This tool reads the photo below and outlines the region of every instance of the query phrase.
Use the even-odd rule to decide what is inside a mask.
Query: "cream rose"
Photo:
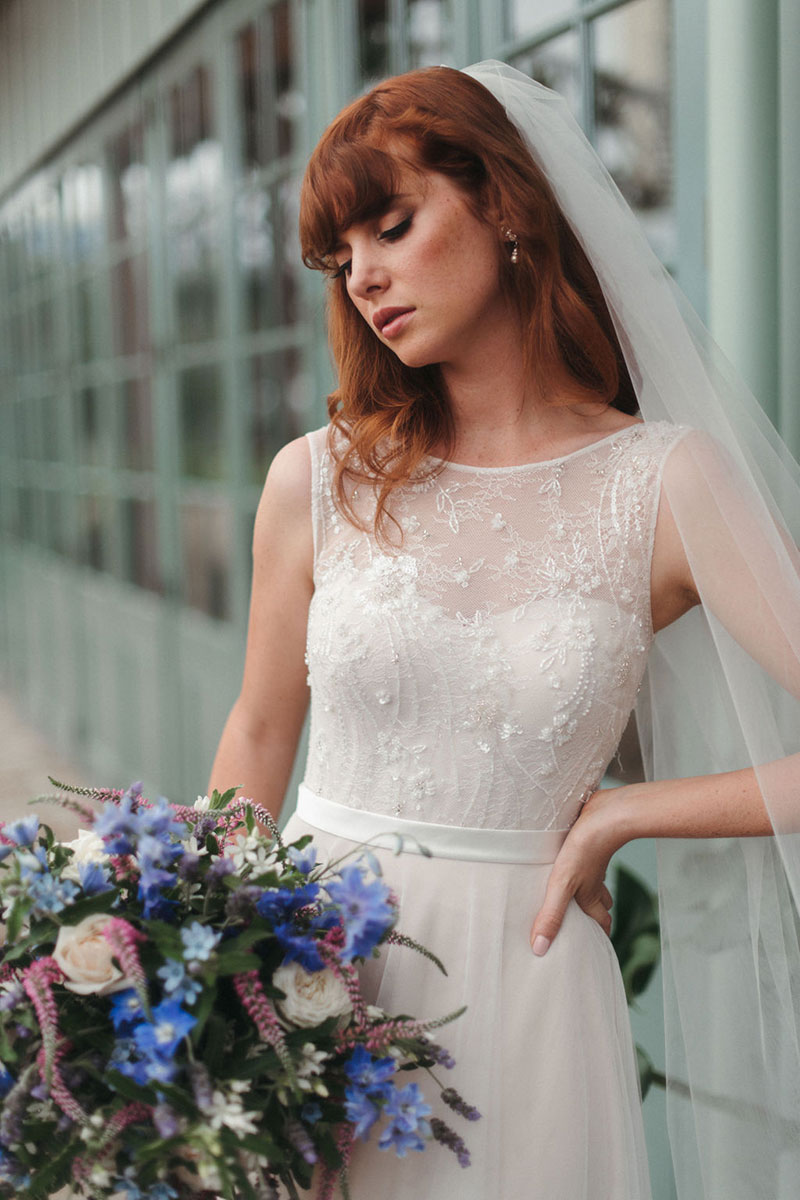
[[[103,929],[111,918],[108,914],[95,914],[85,918],[73,926],[63,926],[59,928],[53,957],[67,978],[64,986],[78,995],[93,994],[104,995],[130,988],[133,984],[113,962],[112,948],[103,935]]]
[[[273,974],[273,984],[286,994],[286,999],[277,1002],[280,1014],[287,1022],[299,1027],[313,1027],[332,1017],[339,1017],[351,1012],[352,1006],[345,986],[332,970],[328,969],[312,973],[307,972],[297,962],[280,966]]]
[[[65,848],[70,849],[74,852],[69,862],[62,871],[62,877],[78,882],[80,877],[79,872],[79,866],[96,863],[105,865],[109,860],[109,856],[106,851],[102,838],[92,830],[79,829],[77,838],[64,844]]]

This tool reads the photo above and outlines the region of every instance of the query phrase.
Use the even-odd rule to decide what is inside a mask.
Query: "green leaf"
[[[235,796],[236,792],[240,790],[242,785],[237,785],[220,794],[218,790],[214,789],[211,798],[211,810],[217,810],[224,809],[227,805]]]
[[[660,931],[657,896],[639,877],[620,864],[615,871],[614,922],[611,940],[618,958],[629,1005],[645,990],[660,959]]]
[[[218,977],[229,976],[249,972],[259,967],[260,961],[257,956],[246,952],[239,952],[235,950],[227,950],[218,956],[217,973]]]
[[[645,1050],[637,1043],[635,1047],[642,1098],[643,1101],[654,1080],[655,1070],[654,1064]]]
[[[6,921],[6,939],[9,944],[15,943],[19,937],[28,906],[20,899],[15,900],[8,913]],[[7,951],[4,957],[5,961],[10,961],[18,956],[16,946],[12,946],[11,950]],[[19,953],[25,953],[23,948]]]
[[[248,834],[252,835],[256,824],[254,815],[251,806],[247,805],[245,809],[245,822]]]
[[[193,1045],[197,1046],[206,1023],[215,1005],[217,997],[217,990],[216,983],[210,983],[205,986],[194,1011],[196,1018],[196,1023],[191,1032],[191,1040]]]
[[[151,1088],[142,1087],[129,1077],[115,1070],[107,1070],[104,1077],[109,1087],[116,1093],[128,1099],[150,1105],[154,1104],[154,1095]]]
[[[61,924],[65,926],[73,926],[90,915],[107,912],[111,915],[111,909],[115,895],[115,890],[109,890],[96,895],[77,901],[65,908],[61,917]]]

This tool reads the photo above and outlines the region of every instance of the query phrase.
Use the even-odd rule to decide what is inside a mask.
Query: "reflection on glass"
[[[299,210],[300,176],[291,176],[282,180],[278,187],[278,201],[281,217],[281,231],[280,286],[283,318],[286,323],[291,323],[300,319],[299,305],[300,301],[299,275],[303,270],[299,237]]]
[[[256,356],[250,362],[250,397],[248,441],[249,478],[252,483],[261,485],[274,455],[285,444],[302,433],[304,414],[307,408],[309,382],[303,373],[300,352],[292,347],[284,351]]]
[[[172,275],[177,330],[180,341],[195,341],[214,336],[217,331],[219,315],[219,296],[220,236],[218,214],[212,212],[187,227],[172,231],[168,245],[170,269]]]
[[[84,495],[78,497],[78,562],[99,571],[111,571],[113,561],[115,500],[108,496]]]
[[[43,494],[45,526],[44,543],[47,549],[56,554],[64,554],[66,549],[64,510],[65,497],[59,492],[54,490],[46,490]]]
[[[72,302],[69,316],[72,326],[74,352],[78,362],[89,362],[100,356],[102,339],[96,304],[95,290],[97,286],[95,277],[85,276],[78,279],[72,291]]]
[[[62,445],[60,413],[61,399],[58,395],[40,398],[39,405],[40,415],[41,449],[42,456],[45,461],[54,462],[62,460],[64,456]]]
[[[29,205],[25,216],[26,239],[26,252],[29,277],[34,278],[42,277],[51,271],[59,259],[59,200],[57,188],[42,179],[38,179],[31,184]]]
[[[55,310],[52,297],[48,295],[40,301],[35,311],[34,323],[35,333],[34,369],[44,369],[56,365],[57,357],[57,351],[55,321]]]
[[[275,282],[277,247],[281,239],[276,224],[277,216],[272,198],[272,189],[260,186],[254,186],[241,191],[236,199],[235,216],[235,228],[238,274],[243,294],[244,325],[249,331],[281,323],[280,308],[280,292]]]
[[[390,38],[389,0],[359,0],[358,7],[359,29],[359,64],[362,86],[365,88],[390,74],[389,46]]]
[[[142,122],[136,122],[125,127],[107,143],[109,186],[109,235],[111,241],[128,238],[141,238],[147,232],[149,173],[144,161],[144,131]]]
[[[141,254],[130,258],[125,258],[110,268],[111,286],[111,315],[114,352],[121,355],[134,353],[148,348],[150,344],[147,265],[146,255]]]
[[[565,99],[574,116],[580,116],[581,93],[580,60],[580,48],[579,35],[575,29],[541,44],[531,51],[512,60],[513,65],[547,87],[559,92]]]
[[[182,372],[179,378],[180,466],[182,476],[210,479],[218,479],[224,475],[225,467],[223,436],[223,410],[220,369],[216,365],[188,369]]]
[[[596,147],[626,199],[637,213],[658,255],[667,262],[674,256],[676,240],[675,216],[673,207],[669,77],[670,0],[638,0],[593,22],[595,49]]]
[[[579,8],[583,0],[506,0],[506,14],[507,36],[514,38],[521,38],[536,34],[555,21],[572,14]]]
[[[412,69],[428,65],[437,65],[443,63],[448,55],[450,44],[450,5],[443,0],[409,0],[407,11],[407,21],[409,44],[409,64]]]
[[[245,168],[258,168],[290,153],[295,146],[295,123],[305,110],[305,97],[297,90],[294,73],[289,0],[280,0],[266,10],[259,19],[248,24],[238,33],[236,42],[242,159]]]
[[[111,465],[113,460],[107,407],[99,388],[89,387],[77,392],[77,439],[78,461],[86,465]]]
[[[36,542],[36,521],[35,517],[36,499],[36,494],[31,487],[22,486],[18,490],[18,526],[19,536],[22,541]]]
[[[23,458],[30,460],[38,460],[41,456],[41,441],[39,429],[39,413],[37,403],[32,399],[27,399],[19,402],[17,409],[18,433],[18,443],[21,447],[21,454]]]
[[[230,507],[225,503],[212,504],[200,501],[186,501],[180,505],[180,529],[182,560],[181,592],[184,603],[218,619],[227,619],[230,611],[230,591],[229,587],[233,525]]]
[[[119,449],[118,462],[121,467],[133,470],[152,470],[154,466],[154,434],[151,387],[149,377],[129,379],[120,385],[121,419],[119,423],[121,442]]]
[[[154,501],[130,498],[121,501],[120,508],[122,543],[122,576],[126,581],[151,591],[161,591],[157,554],[157,532],[156,507]]]
[[[104,224],[105,218],[102,168],[99,164],[89,162],[68,167],[62,179],[63,213],[66,247],[77,263],[94,257],[103,245],[105,235]]]

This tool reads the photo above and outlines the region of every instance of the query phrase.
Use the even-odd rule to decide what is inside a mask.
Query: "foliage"
[[[228,791],[181,808],[145,800],[137,784],[126,792],[74,792],[106,801],[97,817],[71,798],[94,828],[63,845],[35,815],[0,826],[0,903],[8,937],[0,955],[0,1195],[44,1199],[69,1183],[75,1195],[169,1200],[189,1190],[208,1189],[229,1199],[277,1196],[280,1182],[292,1197],[315,1180],[322,1200],[343,1183],[354,1138],[378,1135],[379,1146],[403,1156],[437,1139],[468,1166],[469,1154],[457,1134],[431,1112],[416,1081],[400,1083],[409,1069],[425,1068],[449,1106],[471,1121],[480,1115],[434,1076],[433,1068],[454,1063],[430,1032],[460,1014],[425,1022],[382,1012],[364,1001],[356,965],[392,941],[426,952],[396,932],[397,906],[369,850],[321,866],[309,836],[285,846],[268,812]]]

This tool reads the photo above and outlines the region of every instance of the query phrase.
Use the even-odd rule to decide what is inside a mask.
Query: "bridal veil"
[[[500,101],[547,177],[602,286],[646,421],[665,420],[694,428],[671,454],[665,471],[662,498],[671,506],[703,604],[657,635],[636,712],[648,778],[684,777],[754,767],[776,837],[696,840],[663,839],[658,848],[666,1022],[669,1126],[679,1200],[786,1200],[797,1195],[800,1166],[800,560],[800,471],[775,430],[654,255],[631,211],[560,97],[504,63],[488,61],[466,69]]]

